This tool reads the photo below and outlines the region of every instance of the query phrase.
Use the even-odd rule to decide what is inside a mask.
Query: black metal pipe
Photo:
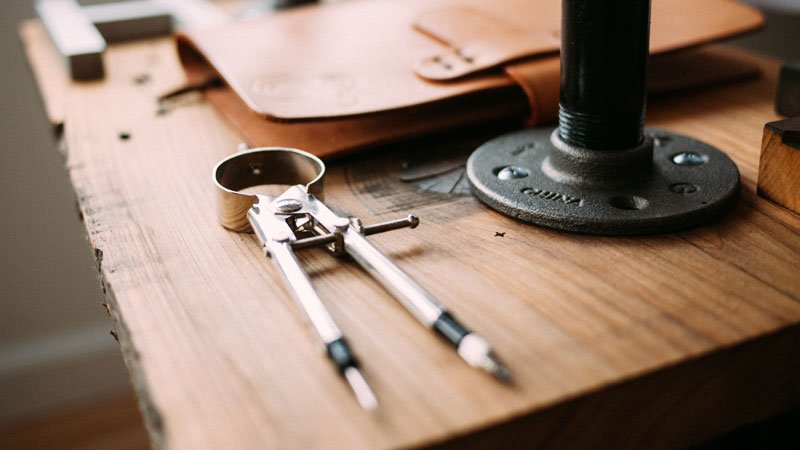
[[[561,85],[559,115],[559,135],[566,143],[591,149],[603,150],[632,148],[643,140],[645,102],[645,81],[649,41],[650,0],[562,0]]]

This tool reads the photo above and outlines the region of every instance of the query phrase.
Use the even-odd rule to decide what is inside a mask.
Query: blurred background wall
[[[0,125],[0,427],[48,411],[72,407],[129,392],[129,382],[115,341],[109,334],[111,324],[101,305],[103,300],[89,246],[75,207],[75,198],[55,142],[54,131],[45,116],[40,98],[17,36],[17,26],[21,20],[34,16],[31,0],[2,0],[0,17],[0,104],[3,110]],[[769,24],[763,32],[735,41],[736,45],[785,59],[800,59],[800,0],[750,0],[766,8]]]
[[[45,116],[40,96],[24,56],[17,32],[20,21],[34,16],[32,0],[3,0],[0,4],[0,105],[3,114],[0,120],[0,426],[48,411],[67,407],[130,391],[128,378],[116,342],[109,333],[111,323],[101,304],[103,300],[91,251],[75,206],[75,197],[60,154],[56,149],[53,129]]]
[[[800,60],[800,0],[741,0],[758,7],[764,12],[768,25],[762,30],[752,35],[734,40],[734,44],[749,50],[773,56],[781,60]]]

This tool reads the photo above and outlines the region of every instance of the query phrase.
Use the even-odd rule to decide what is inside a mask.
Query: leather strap
[[[513,25],[476,8],[465,6],[453,6],[425,12],[416,18],[413,24],[415,29],[443,43],[447,47],[433,55],[425,56],[415,62],[413,69],[417,75],[430,80],[452,80],[499,66],[509,61],[535,55],[558,52],[560,43],[557,23],[550,29],[542,29],[538,28],[534,31]]]
[[[537,124],[553,122],[557,119],[560,88],[560,57],[545,57],[530,61],[507,65],[505,69],[506,74],[516,82],[523,90],[527,96],[530,108],[530,114],[527,121],[528,126],[533,126]]]
[[[418,76],[431,81],[450,81],[526,59],[537,58],[559,51],[560,14],[556,2],[543,2],[531,2],[528,8],[516,4],[518,15],[499,15],[508,12],[491,5],[486,7],[451,5],[429,10],[418,15],[412,24],[415,29],[439,42],[443,46],[433,54],[429,53],[415,61],[413,69]],[[763,18],[749,6],[722,0],[664,0],[653,2],[650,50],[651,54],[664,53],[686,47],[688,43],[698,45],[753,29],[763,24]],[[505,71],[518,82],[523,75],[517,70]],[[532,87],[522,86],[532,96]]]
[[[647,95],[660,94],[748,78],[758,74],[757,67],[737,53],[715,45],[650,56],[647,74]],[[560,85],[560,57],[546,57],[510,64],[505,67],[505,73],[522,88],[528,99],[530,114],[528,121],[528,126],[557,122]]]

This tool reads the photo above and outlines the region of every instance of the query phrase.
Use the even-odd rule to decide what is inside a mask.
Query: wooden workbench
[[[765,73],[761,79],[656,100],[648,106],[648,124],[699,137],[729,153],[742,171],[742,198],[731,214],[703,228],[660,236],[616,238],[573,235],[519,223],[486,208],[468,194],[459,170],[469,144],[448,144],[448,140],[387,148],[332,163],[326,184],[329,203],[370,223],[416,212],[423,221],[418,230],[387,233],[372,240],[467,323],[490,340],[516,376],[508,387],[465,365],[446,343],[424,329],[354,263],[342,263],[318,250],[303,251],[302,258],[327,303],[364,362],[364,371],[383,405],[377,415],[363,412],[323,355],[253,236],[226,232],[215,219],[211,169],[219,159],[235,150],[240,139],[200,97],[158,115],[155,97],[182,82],[182,75],[169,38],[112,46],[106,54],[107,78],[103,81],[71,84],[39,23],[29,21],[20,30],[51,121],[63,127],[66,162],[95,254],[110,311],[155,447],[173,449],[365,449],[429,446],[444,448],[682,448],[744,423],[764,418],[800,404],[800,217],[756,196],[755,182],[763,123],[776,119],[772,109],[777,64],[754,57]]]

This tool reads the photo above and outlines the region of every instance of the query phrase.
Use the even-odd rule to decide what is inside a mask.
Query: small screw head
[[[293,199],[283,199],[276,203],[276,207],[278,211],[286,213],[296,212],[302,208],[302,204],[300,201]]]
[[[351,222],[351,220],[347,218],[341,217],[339,218],[338,218],[333,221],[333,225],[336,229],[344,231],[345,230],[350,226]]]
[[[419,217],[414,214],[409,214],[407,218],[407,220],[409,224],[409,228],[413,229],[417,227],[419,225],[420,221]]]
[[[674,155],[672,159],[675,164],[682,166],[695,166],[703,164],[706,162],[706,158],[698,153],[686,151]]]
[[[497,172],[497,177],[501,180],[508,180],[524,178],[529,175],[529,171],[523,167],[517,166],[508,166],[501,169]]]

